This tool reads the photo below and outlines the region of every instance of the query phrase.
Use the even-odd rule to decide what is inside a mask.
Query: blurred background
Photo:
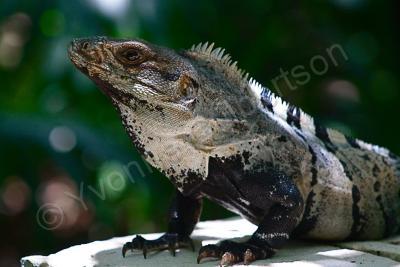
[[[397,1],[346,0],[314,1],[238,1],[234,0],[170,1],[153,0],[133,1],[124,0],[48,1],[0,0],[0,266],[18,266],[18,258],[32,254],[49,254],[72,245],[122,235],[166,230],[165,215],[173,190],[168,180],[145,164],[133,148],[111,103],[91,82],[72,66],[66,55],[66,48],[72,38],[96,35],[106,35],[116,37],[139,37],[158,44],[174,48],[188,48],[193,44],[206,41],[212,41],[223,47],[258,81],[274,90],[277,84],[283,97],[331,127],[339,129],[346,133],[389,148],[400,155],[399,126],[400,103],[399,82],[400,5]],[[207,201],[202,219],[223,218],[232,214]],[[290,73],[298,66],[309,73],[309,79],[288,75],[292,87],[283,78],[274,84],[272,79],[286,71]],[[326,50],[334,44],[341,45],[348,58],[338,56],[337,65],[328,56]]]

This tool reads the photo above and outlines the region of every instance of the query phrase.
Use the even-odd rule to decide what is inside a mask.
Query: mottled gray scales
[[[199,252],[198,261],[211,256],[219,258],[226,252],[233,254],[230,264],[241,261],[248,263],[255,260],[270,257],[293,235],[321,240],[378,239],[400,230],[400,161],[398,157],[384,148],[366,143],[323,126],[299,108],[289,104],[244,73],[224,50],[205,43],[179,52],[140,40],[118,40],[101,37],[75,40],[70,46],[69,55],[74,64],[100,87],[120,113],[123,123],[134,145],[148,163],[162,172],[177,188],[176,197],[171,210],[167,234],[155,240],[147,240],[139,236],[124,245],[122,252],[148,247],[171,250],[190,245],[190,234],[200,216],[202,198],[208,198],[258,225],[258,229],[247,241],[240,243],[229,241],[202,247]]]

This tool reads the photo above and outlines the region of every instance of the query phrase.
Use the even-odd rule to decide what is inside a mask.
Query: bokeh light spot
[[[39,208],[36,214],[37,223],[45,230],[49,230],[68,233],[68,232],[87,227],[92,219],[90,215],[82,204],[83,199],[78,199],[78,197],[85,197],[79,195],[76,184],[68,175],[58,174],[57,176],[53,176],[49,182],[42,183],[37,193],[37,197]],[[84,219],[84,221],[78,222],[79,219]]]
[[[106,196],[110,197],[113,199],[118,197],[123,192],[127,185],[128,181],[125,171],[122,164],[118,162],[114,161],[109,161],[111,162],[106,162],[102,164],[99,170],[98,179],[99,188],[104,189]]]
[[[0,66],[11,69],[17,67],[21,60],[23,52],[23,48],[29,38],[29,30],[32,24],[31,20],[29,16],[23,13],[16,13],[3,22],[0,26]]]
[[[30,200],[31,192],[29,187],[21,178],[17,177],[8,178],[4,187],[4,190],[1,196],[3,202],[6,209],[6,212],[10,215],[16,215],[23,211],[28,205]]]
[[[49,141],[52,147],[55,151],[65,153],[71,151],[76,145],[76,136],[74,132],[69,128],[65,126],[59,126],[51,130],[49,137]]]
[[[107,16],[117,18],[123,16],[126,12],[129,6],[129,0],[89,0],[89,3],[96,7],[100,12]]]
[[[337,98],[354,102],[358,102],[360,97],[358,88],[352,83],[350,81],[342,80],[335,80],[328,83],[328,84],[326,88],[328,94],[333,97]]]

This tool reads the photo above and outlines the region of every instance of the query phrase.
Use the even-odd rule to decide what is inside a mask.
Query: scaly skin
[[[101,37],[74,40],[69,49],[70,58],[77,68],[93,80],[110,99],[120,114],[124,125],[136,148],[150,164],[161,171],[177,188],[177,196],[171,209],[168,233],[156,240],[146,240],[139,236],[123,246],[123,255],[131,249],[141,249],[146,257],[146,251],[168,249],[174,254],[177,247],[191,246],[190,235],[200,216],[202,198],[206,197],[241,215],[259,227],[249,240],[243,243],[224,241],[219,244],[202,247],[199,252],[198,262],[207,257],[219,258],[221,265],[230,265],[242,261],[247,264],[255,260],[271,257],[291,236],[327,240],[362,239],[376,239],[398,232],[400,223],[399,179],[400,175],[399,159],[386,149],[351,138],[331,129],[323,127],[298,108],[288,104],[252,79],[248,79],[220,48],[215,49],[207,44],[179,52],[154,45],[142,40],[118,40]]]

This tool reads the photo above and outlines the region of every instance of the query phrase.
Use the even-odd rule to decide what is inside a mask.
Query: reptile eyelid
[[[133,65],[138,65],[146,61],[149,57],[149,53],[145,50],[148,48],[140,45],[132,45],[126,46],[127,45],[116,48],[114,54],[117,60],[123,64],[130,66],[129,65],[135,66]],[[129,59],[127,54],[134,52],[138,55],[136,55],[136,59]]]

